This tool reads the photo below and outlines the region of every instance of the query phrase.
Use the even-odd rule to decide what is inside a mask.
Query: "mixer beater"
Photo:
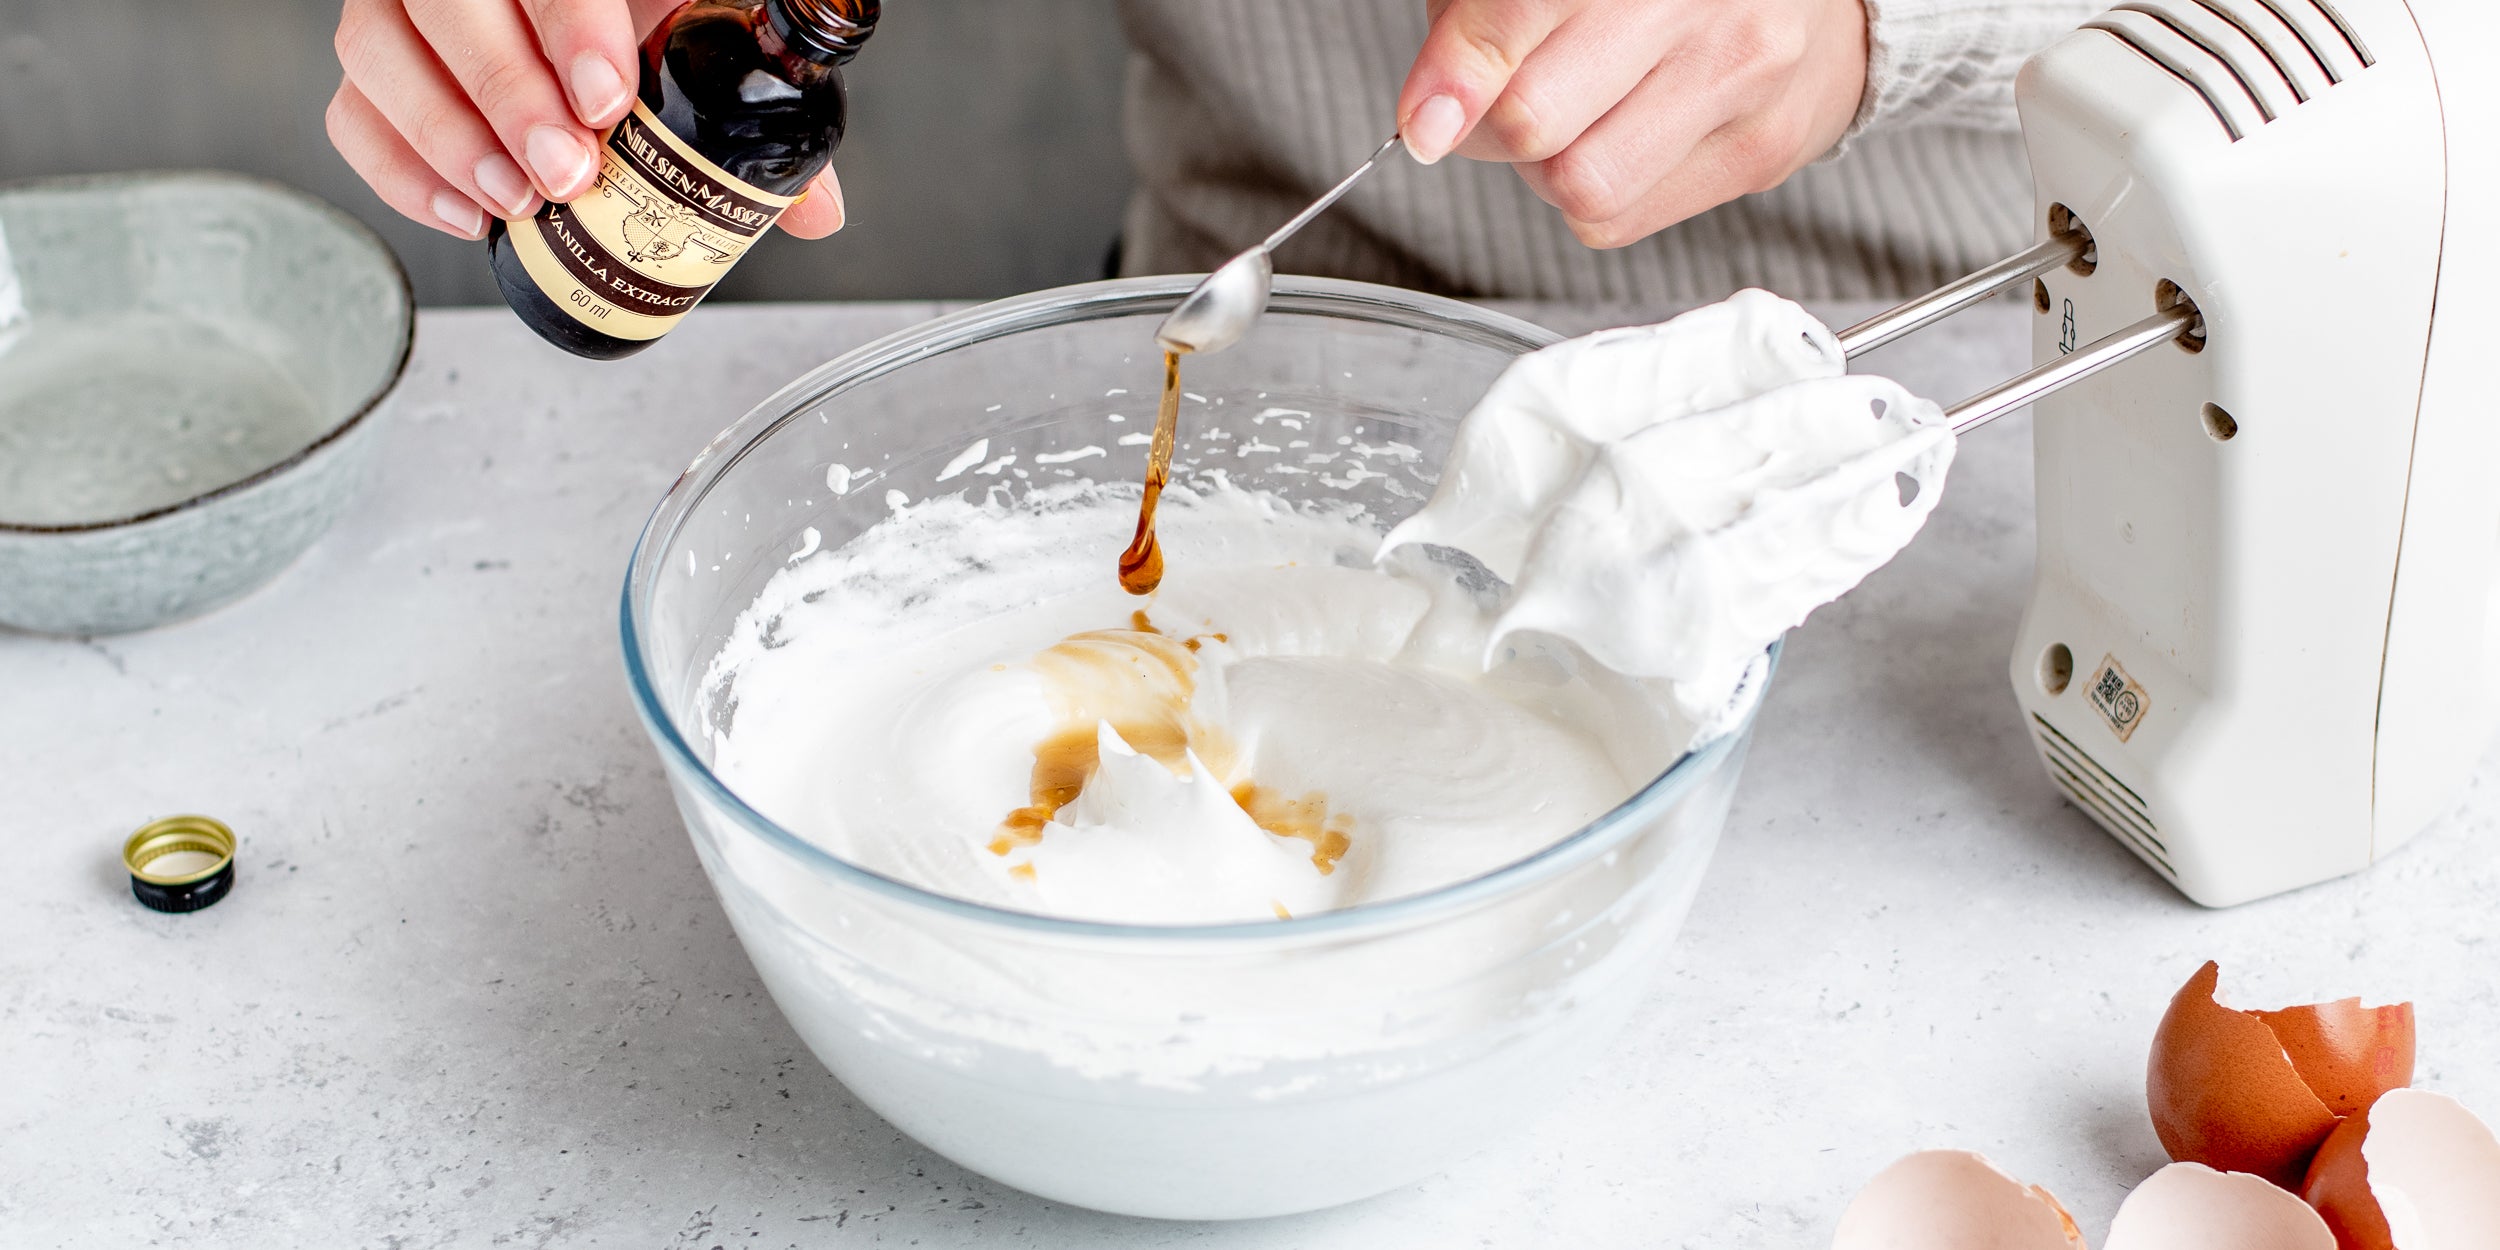
[[[2090,344],[2070,351],[1949,408],[1945,418],[1958,435],[2024,407],[2163,343],[2174,343],[2184,350],[2201,352],[2206,329],[2193,301],[2167,280],[2155,291],[2158,312]],[[2059,205],[2051,211],[2051,238],[2031,248],[1842,331],[1836,337],[1851,360],[2058,268],[2089,275],[2098,259],[2089,231]]]

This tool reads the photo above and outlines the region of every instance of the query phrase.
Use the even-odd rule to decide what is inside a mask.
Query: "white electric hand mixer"
[[[2500,414],[2485,354],[2500,352],[2500,309],[2468,286],[2500,273],[2500,234],[2468,225],[2467,210],[2500,203],[2500,67],[2472,63],[2500,45],[2500,0],[2127,0],[2029,60],[2016,83],[2044,242],[1839,334],[1852,358],[2027,281],[2034,285],[2036,369],[1949,410],[1957,433],[2034,402],[2038,568],[2010,667],[2042,763],[2068,797],[2195,901],[2226,906],[2362,869],[2419,831],[2451,802],[2500,724],[2500,472]],[[1266,304],[1269,250],[1350,188],[1395,140],[1274,235],[1207,278],[1158,331],[1168,351],[1215,351],[1237,339]]]
[[[2226,906],[2358,870],[2402,844],[2450,805],[2500,724],[2500,308],[2470,283],[2500,278],[2500,236],[2468,215],[2500,200],[2500,0],[2128,0],[2032,58],[2016,84],[2045,241],[2030,251],[1841,334],[1852,356],[2011,287],[2033,282],[2037,370],[1951,410],[1958,431],[2034,401],[2038,567],[2011,663],[2013,684],[2044,766],[2069,798],[2196,902]]]

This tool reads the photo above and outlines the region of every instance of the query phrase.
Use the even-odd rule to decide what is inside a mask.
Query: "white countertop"
[[[2026,419],[1972,436],[1937,516],[1907,554],[1795,634],[1768,700],[1734,814],[1672,967],[1612,1054],[1536,1127],[1417,1187],[1328,1213],[1207,1227],[1120,1219],[1048,1204],[967,1174],[892,1130],[821,1070],[767,999],[705,884],[623,686],[614,617],[628,547],[658,495],[710,435],[792,375],[935,310],[931,305],[711,308],[651,353],[611,366],[560,358],[500,310],[429,312],[392,414],[381,479],[341,525],[274,585],[201,621],[87,643],[0,634],[0,834],[11,857],[0,921],[0,1243],[11,1247],[1080,1245],[1092,1247],[1823,1246],[1846,1199],[1888,1160],[1922,1146],[1974,1147],[2066,1198],[2097,1244],[2125,1188],[2165,1161],[2142,1110],[2144,1051],[2167,998],[2203,958],[2219,958],[2238,1001],[2263,1006],[2354,994],[2419,1002],[2422,1083],[2500,1120],[2500,843],[2488,764],[2458,811],[2369,873],[2221,913],[2189,904],[2058,798],[2033,761],[2003,672],[2032,557]],[[195,916],[157,916],[129,898],[117,847],[139,822],[184,810],[222,816],[244,840],[234,896]],[[2013,371],[2025,351],[2020,311],[1992,306],[1869,363],[1945,400]],[[1632,318],[1545,310],[1561,329]]]

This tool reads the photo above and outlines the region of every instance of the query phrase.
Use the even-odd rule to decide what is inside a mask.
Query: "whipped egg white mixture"
[[[1937,407],[1880,378],[1843,376],[1844,356],[1828,329],[1791,302],[1752,290],[1659,326],[1605,332],[1545,348],[1514,363],[1463,422],[1433,499],[1384,538],[1366,515],[1210,483],[1168,494],[1162,527],[1171,570],[1155,596],[1130,598],[1107,572],[1135,520],[1134,488],[1071,482],[1000,502],[934,497],[777,574],[742,615],[705,678],[723,711],[711,728],[716,774],[758,811],[848,861],[925,888],[1000,907],[1102,921],[1175,925],[1296,916],[1427,891],[1491,871],[1550,845],[1620,804],[1699,742],[1739,722],[1759,692],[1770,642],[1887,560],[1913,537],[1939,497],[1954,445]]]

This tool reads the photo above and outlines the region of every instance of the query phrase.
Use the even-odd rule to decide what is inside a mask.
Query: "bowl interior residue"
[[[291,460],[360,414],[393,379],[406,346],[408,317],[404,279],[377,242],[332,209],[281,188],[225,174],[178,174],[47,181],[0,188],[0,526],[85,527],[144,517],[241,483]]]

